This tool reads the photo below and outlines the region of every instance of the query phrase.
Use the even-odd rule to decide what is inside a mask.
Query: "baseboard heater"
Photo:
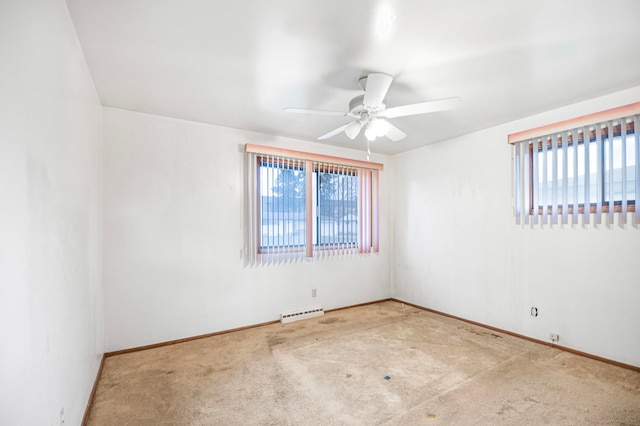
[[[321,307],[317,308],[314,308],[303,310],[285,313],[280,313],[280,319],[281,323],[286,323],[298,320],[324,315],[324,309]]]

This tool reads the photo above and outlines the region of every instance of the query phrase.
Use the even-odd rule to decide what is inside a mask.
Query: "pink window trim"
[[[508,135],[508,143],[513,144],[531,139],[578,128],[630,116],[640,113],[640,102],[635,103],[574,118],[543,126],[511,134]]]
[[[245,152],[250,153],[280,156],[293,158],[297,159],[323,162],[343,165],[374,170],[383,170],[384,164],[345,158],[337,157],[291,150],[274,147],[251,144],[247,143],[245,146]]]
[[[308,195],[306,197],[306,245],[305,247],[306,257],[309,258],[313,257],[313,226],[310,226],[313,222],[312,197]],[[312,181],[313,165],[313,161],[309,159],[305,161],[305,170],[306,194],[312,194]]]
[[[380,244],[379,239],[379,170],[373,170],[372,172],[373,178],[371,196],[372,194],[372,230],[371,228],[372,236],[372,243],[374,252],[379,252],[379,248]]]
[[[359,176],[360,194],[358,202],[359,204],[359,220],[360,228],[358,245],[359,253],[379,252],[379,189],[379,170],[373,170],[359,169]]]

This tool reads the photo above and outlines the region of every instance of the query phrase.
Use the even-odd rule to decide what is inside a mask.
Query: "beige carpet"
[[[283,325],[276,324],[160,348],[106,358],[89,421],[89,425],[385,425],[543,425],[640,425],[640,373],[620,368],[392,302],[384,302],[330,313],[324,316]]]

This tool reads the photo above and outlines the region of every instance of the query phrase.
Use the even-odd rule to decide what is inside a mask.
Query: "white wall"
[[[381,252],[375,255],[258,267],[245,267],[241,254],[243,246],[243,145],[249,143],[275,145],[286,148],[364,159],[367,155],[362,151],[331,148],[325,145],[275,137],[256,133],[110,108],[104,108],[104,236],[105,322],[107,351],[134,347],[274,320],[281,312],[319,305],[329,309],[390,297],[390,214],[386,203],[381,208]],[[371,160],[386,163],[386,170],[381,173],[381,196],[384,201],[390,192],[392,172],[387,156],[374,156]],[[317,288],[317,298],[311,298],[311,288]]]
[[[101,153],[101,108],[64,1],[9,1],[0,4],[0,222],[0,425],[60,425],[60,410],[64,408],[67,425],[80,423],[103,351],[103,326],[101,272]]]
[[[512,215],[511,150],[507,143],[507,134],[635,102],[640,99],[640,87],[631,89],[516,121],[398,155],[395,159],[396,206],[394,231],[395,239],[393,293],[399,299],[475,321],[546,341],[551,331],[559,333],[561,345],[640,367],[640,279],[638,273],[640,246],[640,230],[632,225],[596,226],[591,225],[517,226]],[[537,319],[529,316],[532,305],[540,309]]]

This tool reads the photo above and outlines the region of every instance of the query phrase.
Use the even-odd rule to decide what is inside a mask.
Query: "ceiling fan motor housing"
[[[360,95],[355,97],[349,102],[349,110],[352,114],[357,115],[364,111],[364,107],[363,103],[364,95]]]
[[[364,103],[364,95],[360,95],[353,98],[349,103],[349,112],[354,115],[361,116],[365,113],[372,116],[379,112],[386,110],[386,105],[384,103],[380,103],[379,106],[374,109],[365,107],[363,101]],[[360,118],[366,118],[365,116]]]
[[[361,89],[364,91],[366,90],[367,78],[368,76],[366,75],[362,77],[358,80],[358,84],[359,83]]]

